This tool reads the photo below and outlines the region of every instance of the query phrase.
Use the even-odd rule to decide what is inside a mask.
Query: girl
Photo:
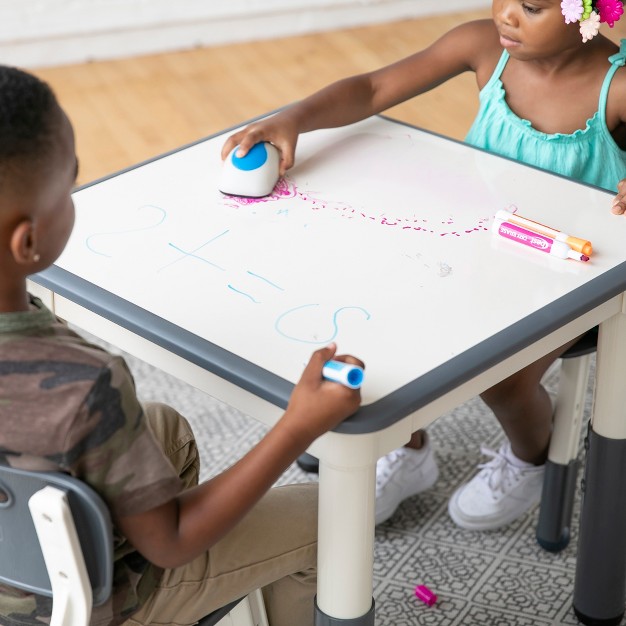
[[[258,121],[231,136],[224,145],[223,158],[238,144],[241,157],[257,142],[270,141],[281,151],[281,174],[292,166],[299,133],[351,124],[427,91],[466,71],[474,71],[480,94],[479,112],[465,140],[474,146],[617,192],[611,209],[617,216],[626,212],[626,101],[625,40],[621,49],[598,32],[601,21],[612,27],[624,12],[620,0],[493,0],[492,18],[459,25],[424,50],[376,71],[340,80],[271,117]],[[508,440],[498,451],[485,451],[493,460],[481,466],[477,475],[453,494],[448,507],[452,519],[463,528],[488,530],[510,523],[539,501],[551,432],[552,404],[540,381],[550,365],[569,347],[569,343],[480,395],[501,423]],[[389,518],[402,500],[433,485],[437,477],[437,467],[426,434],[418,430],[405,447],[380,460],[377,467],[377,524]]]

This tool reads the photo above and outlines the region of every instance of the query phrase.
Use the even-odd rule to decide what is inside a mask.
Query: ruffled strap
[[[496,66],[491,76],[480,92],[481,99],[486,96],[489,97],[490,93],[500,85],[499,81],[502,73],[509,59],[508,51],[504,49]]]
[[[598,108],[603,124],[606,125],[606,105],[610,84],[615,73],[618,69],[626,64],[626,39],[622,39],[620,42],[620,49],[618,53],[611,55],[608,59],[611,65],[604,79],[600,94]]]

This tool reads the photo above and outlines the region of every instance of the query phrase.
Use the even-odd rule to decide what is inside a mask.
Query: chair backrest
[[[113,552],[112,527],[107,507],[97,493],[81,481],[63,473],[27,471],[0,465],[0,581],[14,587],[52,598],[52,586],[29,505],[30,498],[48,486],[64,492],[70,509],[92,590],[93,605],[99,605],[107,600],[111,592],[113,565]]]
[[[89,622],[92,604],[96,606],[105,602],[111,594],[113,570],[113,549],[112,526],[108,509],[97,493],[81,481],[62,473],[28,471],[0,465],[0,582],[26,591],[54,598],[51,626],[86,626]],[[215,626],[246,598],[241,598],[206,616],[198,623],[202,626]],[[256,621],[251,617],[229,623],[267,625],[261,596],[257,591]],[[73,561],[76,556],[80,562],[77,569]],[[61,570],[69,573],[69,579],[58,581],[66,577]],[[77,554],[66,555],[66,550]]]

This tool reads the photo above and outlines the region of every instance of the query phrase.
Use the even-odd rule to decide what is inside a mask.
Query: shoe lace
[[[401,450],[394,450],[377,461],[376,476],[376,487],[379,488],[385,485],[388,481],[390,477],[394,472],[396,467],[401,463],[403,454]]]
[[[480,475],[492,491],[504,493],[511,486],[518,482],[524,469],[514,466],[508,459],[502,449],[496,451],[481,445],[481,454],[492,458],[490,460],[477,466],[481,470]]]

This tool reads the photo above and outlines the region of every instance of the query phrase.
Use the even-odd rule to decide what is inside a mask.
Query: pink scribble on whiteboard
[[[443,220],[439,218],[431,225],[428,219],[414,217],[395,217],[384,214],[368,214],[360,208],[356,208],[344,202],[339,202],[317,198],[314,193],[301,191],[292,180],[287,177],[281,177],[270,195],[262,198],[251,198],[225,195],[225,205],[235,208],[240,208],[271,203],[293,198],[297,198],[310,206],[311,210],[330,209],[343,218],[352,220],[356,218],[365,219],[376,222],[383,226],[392,227],[398,227],[402,230],[433,234],[442,237],[449,235],[457,237],[467,234],[490,230],[487,224],[491,218],[487,216],[479,218],[473,227],[460,229],[454,227],[454,218],[450,216]],[[444,230],[440,230],[442,226],[451,228]]]
[[[223,194],[226,200],[225,205],[235,208],[278,201],[295,197],[300,195],[295,186],[290,180],[285,177],[281,177],[275,186],[271,194],[268,196],[257,198],[234,196]]]

